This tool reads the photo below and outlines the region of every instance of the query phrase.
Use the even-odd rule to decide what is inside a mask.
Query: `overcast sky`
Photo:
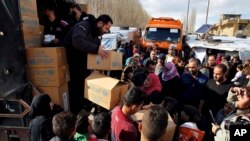
[[[144,8],[148,13],[150,16],[155,17],[170,17],[177,18],[183,20],[183,19],[187,14],[187,10],[188,0],[139,0]],[[218,23],[221,14],[242,14],[242,18],[245,19],[250,19],[250,0],[210,0],[210,5],[208,19],[208,24],[211,24]],[[208,0],[190,0],[190,4],[189,13],[190,15],[193,8],[194,9],[195,8],[197,13],[196,18],[195,30],[203,24],[205,23]]]

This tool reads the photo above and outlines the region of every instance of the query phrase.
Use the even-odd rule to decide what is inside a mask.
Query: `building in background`
[[[220,18],[220,22],[215,24],[214,25],[212,29],[210,31],[213,35],[226,36],[242,36],[240,37],[246,36],[250,36],[250,19],[241,19],[241,14],[222,14]]]

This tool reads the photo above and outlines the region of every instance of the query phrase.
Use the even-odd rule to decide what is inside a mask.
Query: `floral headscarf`
[[[180,77],[178,72],[176,68],[174,63],[172,62],[166,62],[163,69],[162,78],[163,81],[167,81],[172,79],[177,76]]]

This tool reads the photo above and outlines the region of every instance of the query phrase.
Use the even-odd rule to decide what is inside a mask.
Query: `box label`
[[[70,110],[69,107],[69,99],[68,92],[64,92],[63,95],[63,99],[64,109],[65,111],[69,111]]]
[[[110,98],[109,91],[97,86],[93,84],[88,84],[88,96],[87,96],[89,100],[107,109],[111,108],[109,107],[110,103]]]
[[[112,67],[122,67],[122,63],[119,61],[116,61],[112,62]]]
[[[109,91],[97,86],[93,84],[89,84],[88,86],[89,90],[93,91],[93,93],[100,94],[100,96],[107,97],[109,92]]]
[[[29,68],[29,76],[32,82],[33,83],[38,86],[60,86],[66,82],[66,76],[65,67],[62,67],[58,68]]]
[[[39,47],[37,48],[30,48],[26,49],[26,50],[27,61],[28,67],[40,68],[49,67],[60,67],[67,64],[67,61],[66,52],[65,48],[61,47],[47,48]]]

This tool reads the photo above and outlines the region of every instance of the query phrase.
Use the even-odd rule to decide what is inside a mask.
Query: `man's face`
[[[158,64],[163,64],[164,60],[158,58],[157,61]]]
[[[140,59],[139,57],[133,57],[133,65],[139,65]]]
[[[131,112],[132,115],[136,113],[140,110],[142,109],[143,104],[139,104],[141,105],[135,105],[133,106],[131,111],[132,113]]]
[[[156,60],[157,58],[156,52],[155,51],[151,51],[150,56],[151,60]]]
[[[178,66],[182,68],[186,67],[185,66],[185,62],[184,61],[180,61],[182,62],[177,63]]]
[[[237,103],[238,101],[237,108],[240,109],[245,109],[249,108],[250,98],[248,95],[249,95],[249,88],[245,87],[247,88],[240,88],[240,91],[237,95]]]
[[[237,58],[233,58],[232,62],[233,64],[238,63],[238,59]]]
[[[45,13],[45,14],[51,23],[52,22],[53,22],[55,18],[55,16],[54,11],[50,10],[46,10]]]
[[[81,11],[80,11],[76,8],[71,8],[70,11],[70,15],[76,19],[78,18],[76,17],[81,15]]]
[[[154,73],[155,71],[155,67],[157,66],[150,64],[147,69],[148,73]]]
[[[225,76],[225,72],[224,74],[222,70],[223,69],[216,67],[214,69],[213,77],[215,81],[219,82],[219,83],[223,81]]]
[[[208,61],[208,65],[210,66],[214,66],[215,64],[215,57],[213,56],[209,56]]]
[[[188,69],[191,75],[196,75],[198,71],[198,67],[196,63],[196,62],[193,61],[188,64]]]
[[[174,55],[174,50],[172,49],[168,49],[168,54],[170,55]]]
[[[100,31],[101,36],[102,35],[109,32],[110,28],[111,28],[112,24],[113,23],[109,22],[106,24],[104,24],[101,20],[97,25]]]

